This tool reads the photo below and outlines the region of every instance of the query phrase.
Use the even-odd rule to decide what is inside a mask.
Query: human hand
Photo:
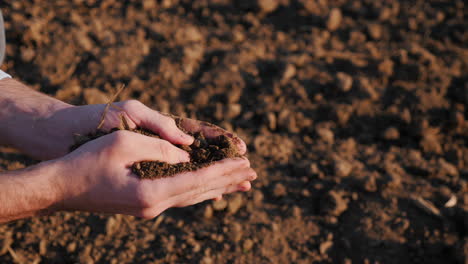
[[[117,131],[87,143],[71,153],[58,160],[62,171],[68,173],[58,179],[61,192],[59,196],[62,201],[58,209],[128,214],[146,218],[153,218],[168,208],[187,206],[218,197],[224,194],[239,191],[246,191],[250,189],[250,182],[256,178],[256,174],[251,168],[247,159],[239,158],[222,160],[208,167],[192,172],[181,173],[171,177],[152,180],[145,179],[141,180],[131,172],[130,166],[135,162],[146,160],[157,160],[170,163],[189,162],[189,157],[187,153],[164,140],[145,136],[127,131]]]
[[[39,148],[35,147],[24,149],[26,153],[40,159],[51,159],[60,157],[68,153],[70,146],[74,144],[74,135],[85,135],[96,131],[99,124],[106,105],[103,104],[76,106],[63,107],[49,115],[48,117],[34,125],[41,134],[40,140],[43,147]],[[101,129],[108,130],[117,127],[121,124],[121,115],[125,118],[130,128],[141,127],[152,131],[158,134],[164,139],[174,144],[189,145],[193,142],[194,138],[185,133],[177,127],[174,118],[151,109],[138,101],[134,100],[126,101],[115,103],[116,108],[111,107],[106,113]],[[186,131],[191,132],[203,131],[207,137],[212,137],[224,134],[232,139],[237,144],[240,154],[246,153],[246,145],[242,140],[230,133],[216,126],[209,126],[207,123],[185,118],[181,118],[180,124]],[[33,146],[38,144],[29,144]]]

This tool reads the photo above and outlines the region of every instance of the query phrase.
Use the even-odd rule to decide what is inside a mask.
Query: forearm
[[[70,107],[70,105],[30,89],[19,82],[9,78],[0,80],[0,144],[5,145],[10,145],[32,155],[37,157],[40,152],[48,151],[48,149],[54,147],[54,143],[51,139],[54,135],[53,131],[43,126],[45,120],[58,110],[64,109]],[[32,149],[37,149],[37,154],[34,150]]]
[[[19,82],[12,79],[4,79],[0,81],[0,145],[10,145],[31,156],[38,159],[50,159],[59,157],[67,153],[74,141],[73,137],[74,133],[86,133],[96,128],[104,105],[83,106],[77,107],[65,103],[56,99],[32,90]],[[76,111],[79,107],[80,111]]]
[[[22,170],[0,173],[0,223],[31,216],[46,215],[58,209],[61,201],[63,200],[62,194],[63,184],[60,179],[63,179],[61,167],[57,161],[47,161],[27,168]]]

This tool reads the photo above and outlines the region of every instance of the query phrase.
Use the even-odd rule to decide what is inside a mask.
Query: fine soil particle
[[[183,145],[177,145],[182,149],[188,152],[190,156],[190,162],[171,164],[159,161],[143,161],[133,164],[131,168],[134,173],[141,179],[155,179],[173,176],[173,175],[185,172],[194,171],[201,168],[206,167],[216,161],[228,158],[241,157],[237,148],[230,138],[222,135],[212,138],[206,138],[202,132],[192,133],[194,140],[191,146]],[[78,136],[76,139],[76,143],[71,147],[71,151],[90,141],[118,130],[118,128],[115,128],[107,132],[100,130],[85,136]],[[152,137],[160,138],[160,136],[148,130],[137,128],[130,131]]]

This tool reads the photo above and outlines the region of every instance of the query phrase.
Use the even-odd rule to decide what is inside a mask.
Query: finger
[[[213,197],[213,201],[219,201],[223,199],[223,196],[221,195],[219,196],[218,196],[214,198]]]
[[[174,144],[189,145],[193,143],[194,138],[180,130],[177,126],[173,118],[169,117],[151,109],[144,105],[140,103],[136,103],[132,101],[125,106],[125,109],[131,117],[134,122],[140,127],[148,129],[158,134],[164,139],[169,141]]]
[[[232,133],[212,124],[205,122],[187,118],[179,118],[178,122],[181,127],[187,131],[192,133],[201,132],[208,138],[213,138],[222,135],[224,135],[231,139],[237,147],[240,154],[242,155],[246,153],[247,149],[245,142],[241,139]]]
[[[250,181],[244,181],[237,185],[239,190],[242,191],[249,191],[251,189],[251,185]]]
[[[189,193],[195,194],[218,188],[221,186],[225,186],[233,182],[232,178],[236,177],[241,178],[236,184],[244,181],[241,176],[249,177],[249,175],[245,175],[247,169],[249,168],[250,164],[247,159],[241,158],[236,158],[232,159],[227,159],[217,162],[210,166],[193,172],[182,173],[168,178],[160,179],[157,184],[162,184],[165,186],[170,186],[170,188],[166,188],[162,190],[164,193],[164,197],[174,197]],[[239,170],[241,174],[233,173]]]
[[[172,164],[191,161],[188,153],[165,140],[155,138],[142,135],[137,133],[126,131],[118,131],[113,133],[121,140],[124,145],[122,150],[131,161],[131,164],[140,161],[160,161],[170,163]]]

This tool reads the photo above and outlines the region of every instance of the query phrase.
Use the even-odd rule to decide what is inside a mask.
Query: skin
[[[120,115],[124,115],[131,127],[137,126],[149,129],[161,135],[162,139],[153,138],[127,131],[118,131],[87,143],[69,154],[69,148],[73,143],[75,134],[83,135],[95,130],[101,118],[105,105],[73,106],[32,90],[12,79],[0,80],[0,144],[9,145],[43,162],[22,170],[0,173],[0,223],[31,216],[42,215],[61,210],[128,214],[145,218],[153,218],[168,208],[187,206],[211,199],[221,199],[222,195],[238,191],[248,191],[251,187],[250,182],[257,177],[246,158],[226,159],[194,172],[182,173],[172,177],[153,180],[140,180],[131,172],[130,167],[134,162],[146,160],[156,160],[174,163],[189,161],[189,154],[172,144],[192,144],[193,138],[177,128],[173,118],[153,110],[134,100],[116,103],[120,110],[111,108],[107,114],[102,129],[107,130],[120,125]],[[242,155],[246,150],[245,143],[234,135],[215,126],[191,119],[182,119],[179,124],[188,132],[202,131],[209,137],[225,134],[233,139]]]

